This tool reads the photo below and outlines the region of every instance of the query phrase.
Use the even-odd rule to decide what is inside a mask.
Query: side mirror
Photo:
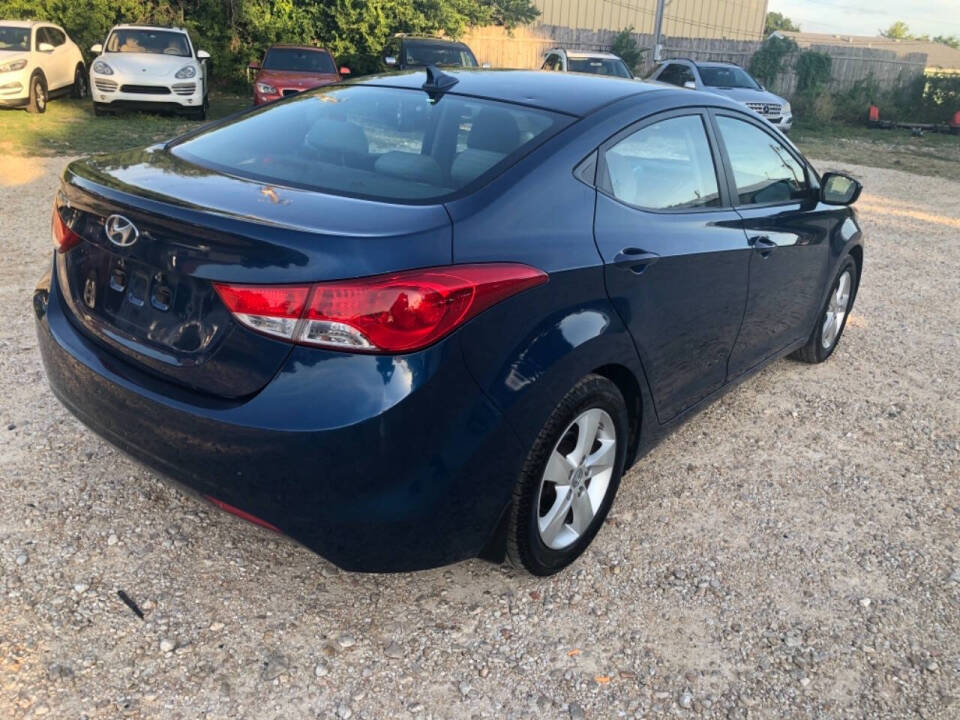
[[[851,205],[857,200],[862,190],[862,184],[848,175],[828,172],[822,176],[820,198],[824,204],[833,205]]]
[[[38,44],[37,48],[39,52],[50,53],[54,51],[54,47],[51,43],[42,42]]]
[[[100,54],[103,52],[103,48],[102,44],[98,43],[91,46],[90,49],[91,52],[96,54]]]
[[[389,66],[395,66],[397,63],[397,58],[394,56],[386,56],[384,59],[385,64]]]
[[[197,59],[202,60],[206,60],[210,58],[210,53],[204,50],[198,50],[196,54]]]
[[[339,68],[339,74],[342,76],[346,76],[351,74],[351,70],[349,67],[343,66]]]
[[[696,88],[696,83],[693,81],[686,81],[683,83],[683,87],[687,89],[695,90]]]

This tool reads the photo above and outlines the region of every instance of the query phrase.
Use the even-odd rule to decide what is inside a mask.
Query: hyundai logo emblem
[[[104,224],[105,233],[110,242],[119,247],[128,247],[134,244],[137,240],[139,236],[139,231],[132,221],[123,216],[114,214],[108,217]]]

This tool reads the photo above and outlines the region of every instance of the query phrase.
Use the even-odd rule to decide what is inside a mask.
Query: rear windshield
[[[118,53],[136,53],[161,54],[184,57],[191,57],[190,46],[186,35],[181,32],[139,29],[117,29],[110,35],[105,48],[107,52]]]
[[[445,93],[435,102],[423,91],[357,85],[309,91],[188,139],[170,148],[175,155],[198,165],[268,183],[304,187],[332,193],[395,201],[436,200],[453,194],[477,181],[489,179],[571,121],[568,117],[542,110]]]
[[[737,67],[708,67],[700,66],[699,70],[703,84],[710,87],[731,88],[759,89],[758,83],[745,71]]]
[[[424,66],[428,65],[458,67],[477,67],[477,62],[471,51],[465,45],[433,43],[421,43],[408,41],[404,43],[405,61],[406,66]]]
[[[618,59],[596,58],[568,58],[568,70],[574,72],[598,74],[629,78],[632,76],[623,62]]]
[[[333,60],[326,51],[290,48],[274,48],[267,51],[262,67],[266,70],[308,72],[322,74],[334,74],[336,70]]]
[[[6,26],[0,26],[0,50],[25,51],[29,50],[30,29],[26,28]]]

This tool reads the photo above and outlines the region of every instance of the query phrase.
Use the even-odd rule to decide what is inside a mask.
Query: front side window
[[[703,85],[708,87],[729,88],[738,88],[759,90],[760,86],[747,72],[738,67],[727,66],[707,67],[700,66],[700,73]]]
[[[434,101],[423,91],[356,85],[308,92],[207,131],[172,147],[172,153],[196,164],[272,184],[301,186],[329,193],[360,196],[391,201],[437,200],[449,196],[484,176],[491,177],[570,122],[569,117],[542,110],[447,93]]]
[[[323,74],[335,74],[336,70],[332,57],[326,51],[292,48],[273,48],[267,51],[262,67],[266,70],[304,72]]]
[[[29,51],[30,47],[30,29],[28,28],[5,26],[0,25],[0,50],[7,51]]]
[[[710,207],[721,206],[716,171],[701,115],[690,115],[666,119],[647,126],[628,136],[605,152],[608,181],[608,191],[619,200],[640,208],[658,210]]]
[[[66,40],[65,34],[56,28],[49,27],[45,28],[47,35],[47,41],[56,48],[64,44]]]
[[[191,57],[191,52],[189,43],[185,33],[169,31],[141,29],[117,29],[112,32],[106,44],[105,52],[120,53],[133,53],[162,54],[183,57]]]
[[[544,70],[551,71],[555,71],[557,68],[558,60],[558,56],[552,54],[547,56],[542,68]]]
[[[418,43],[407,41],[404,46],[405,54],[405,66],[424,66],[428,65],[456,67],[477,67],[477,63],[471,51],[462,45],[431,43]]]
[[[606,58],[570,58],[568,61],[568,70],[574,72],[587,73],[629,78],[631,76],[624,63],[620,59]]]
[[[781,142],[751,123],[726,116],[718,116],[717,122],[729,157],[737,187],[738,201],[741,205],[787,202],[804,199],[809,196],[809,185],[804,169]]]

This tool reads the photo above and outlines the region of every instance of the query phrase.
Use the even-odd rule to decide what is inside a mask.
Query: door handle
[[[772,251],[779,246],[767,236],[763,235],[758,235],[750,238],[748,242],[754,249],[760,253],[762,257],[768,257]]]
[[[616,266],[625,267],[635,274],[640,274],[644,272],[648,266],[653,264],[658,261],[660,257],[657,253],[649,252],[639,248],[629,247],[624,249],[616,255],[613,262]]]

